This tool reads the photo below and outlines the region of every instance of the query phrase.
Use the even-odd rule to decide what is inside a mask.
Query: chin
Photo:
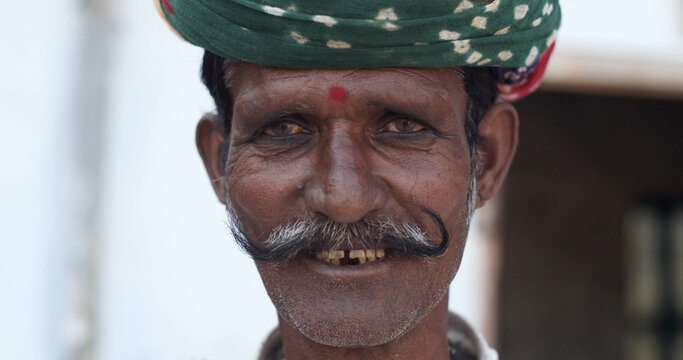
[[[280,293],[278,297],[273,297],[274,303],[281,318],[302,335],[313,342],[328,346],[346,348],[364,348],[384,345],[393,342],[418,326],[421,322],[443,298],[447,292],[447,288],[426,298],[415,297],[417,292],[400,297],[392,296],[383,301],[374,296],[366,297],[348,297],[341,299],[333,297],[312,301],[291,293]]]
[[[419,316],[417,309],[403,314],[395,314],[390,318],[384,318],[379,321],[375,318],[361,318],[345,316],[341,314],[319,314],[314,317],[304,314],[295,313],[281,314],[282,318],[304,336],[314,342],[332,347],[353,348],[364,348],[387,344],[399,338],[417,325],[424,315]]]

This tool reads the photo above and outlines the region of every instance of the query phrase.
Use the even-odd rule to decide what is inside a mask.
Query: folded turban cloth
[[[553,48],[561,17],[558,0],[355,0],[333,1],[307,0],[154,0],[160,12],[172,28],[185,40],[223,57],[276,67],[299,68],[443,67],[466,66],[492,66],[498,80],[501,100],[514,101],[533,91],[539,84]]]

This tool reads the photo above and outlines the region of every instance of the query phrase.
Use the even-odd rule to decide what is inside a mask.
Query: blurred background
[[[179,40],[156,14],[152,1],[130,0],[25,0],[4,3],[0,17],[0,288],[0,358],[20,360],[148,360],[254,359],[265,335],[276,325],[276,315],[252,262],[236,248],[225,229],[225,211],[216,200],[194,145],[194,125],[201,116],[214,108],[198,77],[202,51]],[[551,359],[683,360],[683,0],[564,0],[564,23],[542,91],[517,104],[522,118],[519,151],[502,194],[476,214],[462,267],[451,289],[450,306],[481,329],[506,360]]]

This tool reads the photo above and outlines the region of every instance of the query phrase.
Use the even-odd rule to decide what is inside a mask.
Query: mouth
[[[335,251],[324,250],[316,251],[315,254],[316,259],[338,266],[355,265],[362,265],[366,263],[382,260],[386,254],[385,249],[356,249],[352,250],[333,250]]]

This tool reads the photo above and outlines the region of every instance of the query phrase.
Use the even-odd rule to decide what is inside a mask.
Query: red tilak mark
[[[346,104],[348,100],[347,90],[343,87],[339,86],[332,86],[329,90],[329,98],[330,102],[342,105]]]
[[[170,15],[174,15],[174,11],[170,3],[170,0],[162,0],[162,2],[166,10]]]

